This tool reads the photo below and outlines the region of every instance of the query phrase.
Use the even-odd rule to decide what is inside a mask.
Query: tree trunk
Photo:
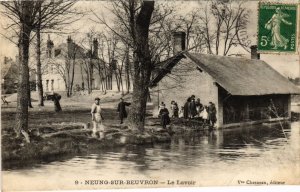
[[[105,82],[104,86],[105,84],[105,92],[108,88],[108,75],[107,70],[105,65],[104,68],[104,74],[105,78],[104,76]]]
[[[89,94],[92,93],[93,87],[93,71],[94,71],[93,67],[93,63],[91,61],[90,70],[90,83],[91,87],[90,85],[90,90]]]
[[[104,90],[103,83],[102,75],[101,70],[101,68],[99,64],[98,63],[98,68],[99,82],[99,86],[101,86],[102,92]],[[100,87],[99,88],[100,90]]]
[[[68,97],[72,96],[70,94],[70,86],[71,82],[70,79],[71,63],[71,58],[69,55],[67,59],[66,57],[66,62],[65,66],[66,70],[65,75],[66,73],[65,77],[66,75],[66,83],[67,97]]]
[[[82,66],[84,65],[80,64],[81,78],[82,83],[81,86],[83,90],[84,86],[83,87],[84,83],[85,79],[84,80],[83,71],[83,67]]]
[[[73,59],[72,57],[72,70],[71,79],[69,87],[69,96],[72,96],[73,90],[74,77],[75,73],[75,61],[76,63],[75,59],[75,55]]]
[[[129,50],[127,50],[126,53],[125,69],[126,83],[127,94],[128,93],[129,93],[131,88],[130,83],[130,67],[129,54]]]
[[[29,108],[33,108],[31,101],[31,88],[30,83],[29,81],[28,95],[28,99],[29,97],[28,102],[28,106]]]
[[[152,69],[151,58],[148,41],[149,29],[150,22],[153,10],[154,10],[154,1],[143,1],[140,12],[137,16],[134,34],[133,38],[134,42],[134,50],[133,61],[134,67],[133,86],[132,103],[128,118],[129,122],[129,126],[131,129],[138,130],[142,132],[144,131],[144,127],[146,112],[147,97],[149,92],[148,88]]]
[[[120,76],[119,82],[122,93],[123,96],[124,94],[124,89],[123,84],[122,71],[123,65],[122,63],[121,69],[119,71],[119,78]]]
[[[120,92],[120,85],[121,77],[118,77],[118,74],[116,70],[115,72],[115,77],[117,85],[118,92]]]
[[[28,66],[29,52],[30,34],[32,29],[29,27],[31,26],[26,23],[26,19],[30,18],[30,14],[29,8],[32,3],[30,2],[23,2],[23,10],[24,21],[20,23],[20,30],[18,46],[19,56],[19,60],[18,64],[19,70],[18,82],[17,103],[16,123],[15,130],[18,138],[22,133],[25,137],[27,142],[30,142],[28,135],[28,104],[29,96],[28,92],[29,86],[29,68]]]
[[[37,63],[36,68],[37,66],[37,83],[39,99],[39,106],[44,106],[43,93],[42,77],[41,66],[41,49],[40,51],[41,45],[40,28],[40,26],[38,26],[37,29],[36,36],[37,40],[36,51],[37,58],[36,56]],[[39,10],[39,19],[41,15],[40,11]],[[40,25],[40,23],[38,24]]]
[[[93,70],[92,61],[90,58],[89,65],[87,66],[88,68],[88,75],[87,73],[88,79],[87,78],[88,82],[88,86],[89,84],[88,90],[88,94],[92,93],[92,78],[93,78],[92,74]]]

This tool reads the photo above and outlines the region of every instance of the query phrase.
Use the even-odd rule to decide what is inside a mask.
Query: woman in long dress
[[[285,20],[284,18],[289,16],[286,14],[282,13],[281,9],[278,7],[276,10],[276,12],[269,21],[265,24],[265,28],[269,30],[271,30],[271,41],[270,45],[274,47],[271,49],[276,49],[279,47],[284,47],[284,49],[287,49],[289,40],[282,35],[281,34],[281,28],[280,26],[282,22],[288,25],[292,25],[292,23]]]
[[[189,111],[190,107],[190,104],[191,98],[188,98],[184,105],[184,118],[187,119],[189,118],[190,114],[190,109]]]
[[[159,110],[159,115],[161,119],[161,124],[164,129],[166,129],[166,126],[170,124],[170,121],[169,112],[167,108],[165,108],[165,104],[164,103],[161,107],[160,112]]]

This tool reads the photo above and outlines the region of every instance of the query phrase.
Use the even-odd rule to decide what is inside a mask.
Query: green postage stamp
[[[258,30],[258,50],[261,52],[281,52],[292,53],[297,51],[297,19],[298,15],[297,10],[297,4],[283,4],[263,3],[259,3]]]

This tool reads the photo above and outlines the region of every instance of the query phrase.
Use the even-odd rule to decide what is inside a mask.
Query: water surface
[[[8,169],[2,172],[4,181],[9,181],[13,178],[21,182],[10,185],[15,189],[59,189],[63,188],[74,189],[84,188],[93,189],[106,188],[112,186],[103,184],[99,185],[85,185],[86,180],[100,180],[109,182],[113,179],[126,180],[130,179],[139,180],[143,179],[160,181],[158,185],[165,186],[168,181],[187,180],[195,181],[195,186],[212,185],[238,185],[238,180],[263,181],[269,184],[271,180],[282,181],[288,184],[300,183],[300,168],[299,164],[300,160],[300,122],[295,122],[282,127],[278,124],[254,126],[234,129],[200,132],[191,132],[184,135],[177,136],[173,136],[171,143],[165,144],[157,144],[153,146],[133,146],[117,148],[110,148],[96,153],[79,156],[66,157],[49,162],[43,162],[21,167],[12,164]],[[132,186],[116,185],[115,187],[134,187]],[[156,187],[148,185],[142,187]],[[75,184],[76,180],[80,183]]]

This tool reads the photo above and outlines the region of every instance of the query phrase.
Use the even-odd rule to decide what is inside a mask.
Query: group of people
[[[170,116],[173,118],[180,118],[191,119],[196,118],[211,126],[213,128],[217,120],[216,115],[216,108],[214,103],[210,102],[208,106],[204,106],[200,101],[200,98],[196,99],[195,100],[195,95],[191,95],[187,100],[180,110],[179,109],[177,102],[173,101],[171,101],[170,110],[170,114],[164,102],[161,102],[160,106],[159,107],[159,116],[161,119],[161,123],[164,129],[170,122]]]
[[[181,116],[182,116],[186,119],[199,118],[199,119],[204,121],[204,123],[211,125],[213,128],[217,120],[216,115],[217,111],[216,110],[215,104],[213,102],[209,102],[209,104],[207,105],[203,105],[200,100],[200,98],[195,99],[195,95],[191,95],[193,96],[189,97],[182,108],[181,113],[182,113]]]
[[[166,107],[165,103],[161,102],[159,109],[159,116],[161,120],[161,124],[163,128],[170,124],[170,118],[180,118],[191,119],[196,118],[203,121],[204,123],[214,127],[217,119],[216,116],[216,108],[214,103],[210,102],[208,106],[204,106],[200,101],[200,97],[196,100],[194,95],[190,96],[180,110],[176,101],[171,101],[170,109],[171,113],[169,111]],[[98,127],[103,131],[103,127],[102,122],[104,119],[102,115],[102,111],[100,105],[100,98],[96,97],[95,102],[92,106],[91,110],[93,125],[93,130],[95,133]],[[119,114],[120,124],[124,124],[123,123],[124,118],[127,118],[127,114],[126,107],[131,105],[131,103],[125,102],[121,97],[118,105],[117,110]]]

